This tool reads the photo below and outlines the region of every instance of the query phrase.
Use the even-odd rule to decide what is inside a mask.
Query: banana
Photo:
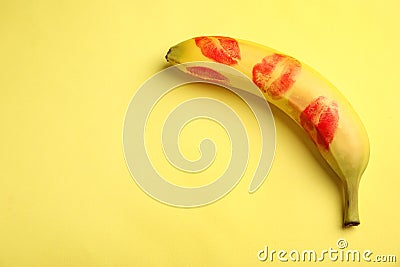
[[[344,192],[344,227],[359,225],[358,198],[359,183],[369,161],[370,147],[367,133],[359,117],[345,98],[331,83],[310,67],[296,59],[271,48],[253,42],[222,36],[200,36],[182,42],[170,48],[165,59],[172,64],[177,64],[198,61],[207,61],[216,62],[230,66],[242,72],[256,84],[268,102],[276,106],[297,123],[309,136],[322,156],[342,181]]]

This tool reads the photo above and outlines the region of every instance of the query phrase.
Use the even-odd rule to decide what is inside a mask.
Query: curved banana
[[[293,58],[270,48],[252,42],[221,36],[201,36],[184,41],[169,49],[166,58],[169,63],[176,64],[197,61],[212,61],[228,65],[247,75],[262,91],[267,101],[276,106],[284,112],[305,130],[323,157],[341,179],[343,183],[345,199],[344,204],[344,226],[355,226],[359,224],[358,203],[358,190],[360,179],[369,161],[369,140],[365,129],[360,119],[348,102],[333,85],[308,66]]]

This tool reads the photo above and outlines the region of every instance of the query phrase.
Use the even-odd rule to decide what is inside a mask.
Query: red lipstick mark
[[[272,54],[274,55],[267,56],[262,59],[262,61],[254,66],[252,71],[253,81],[264,93],[266,93],[274,99],[278,99],[287,91],[292,87],[295,82],[296,75],[300,72],[301,68],[301,63],[295,59],[291,57],[285,55],[279,54]]]
[[[330,100],[323,96],[321,96],[311,102],[300,115],[300,122],[302,126],[306,131],[315,144],[321,145],[320,146],[328,151],[330,144],[333,140],[336,130],[338,126],[339,117],[338,110],[338,106],[336,102],[332,100]]]
[[[229,82],[229,79],[223,75],[216,71],[210,68],[202,66],[192,66],[190,67],[186,67],[187,71],[191,74],[195,76],[199,77],[203,79],[212,81],[217,82],[225,82],[223,83]]]
[[[217,62],[228,65],[233,65],[237,64],[239,59],[241,59],[239,46],[237,41],[235,39],[227,37],[216,36],[214,37],[199,37],[195,38],[196,45],[200,48],[203,55]]]

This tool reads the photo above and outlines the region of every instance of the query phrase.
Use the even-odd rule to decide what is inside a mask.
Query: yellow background
[[[371,250],[376,254],[397,254],[397,263],[388,263],[384,266],[400,265],[399,161],[400,135],[399,103],[400,22],[398,1],[158,1],[44,1],[2,1],[0,5],[0,267],[52,266],[267,266],[273,263],[257,261],[257,251],[267,245],[272,249],[322,250],[336,247],[336,240],[346,238],[350,249]],[[214,204],[194,209],[175,208],[159,203],[140,190],[131,177],[124,160],[122,145],[122,130],[125,111],[136,90],[148,78],[166,66],[164,56],[169,47],[187,38],[206,34],[230,36],[262,43],[291,55],[314,67],[338,87],[351,102],[366,126],[371,142],[371,159],[360,185],[360,206],[361,226],[342,230],[341,189],[333,176],[314,154],[305,135],[277,110],[273,109],[277,131],[277,150],[272,170],[261,188],[255,194],[248,194],[247,189],[257,162],[256,155],[251,155],[248,169],[238,186],[228,195]],[[197,122],[182,133],[182,149],[188,158],[196,158],[197,133],[219,127],[205,122]],[[273,266],[342,266],[340,262],[332,263],[327,260],[323,263],[282,263],[275,261]],[[226,136],[220,129],[213,134],[221,147],[217,156],[228,155]],[[241,110],[247,108],[222,90],[214,90],[216,95],[225,97]],[[217,173],[227,165],[223,158],[212,171]],[[244,121],[252,120],[251,114],[244,112]],[[176,94],[188,98],[184,89]],[[252,148],[257,148],[257,140],[252,140]],[[162,166],[162,159],[154,165]]]

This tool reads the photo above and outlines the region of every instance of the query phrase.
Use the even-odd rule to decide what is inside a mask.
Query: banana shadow
[[[341,213],[344,217],[345,206],[344,199],[344,189],[342,180],[339,177],[324,159],[318,150],[305,131],[302,130],[300,126],[281,110],[272,104],[270,105],[275,121],[283,122],[279,124],[285,125],[298,139],[307,148],[311,155],[319,164],[323,170],[327,173],[330,178],[330,180],[334,183],[338,193],[341,195],[342,202],[341,209]],[[344,229],[342,228],[351,229],[355,227],[344,227],[342,219],[338,224],[338,228]],[[277,136],[278,141],[280,136]]]

